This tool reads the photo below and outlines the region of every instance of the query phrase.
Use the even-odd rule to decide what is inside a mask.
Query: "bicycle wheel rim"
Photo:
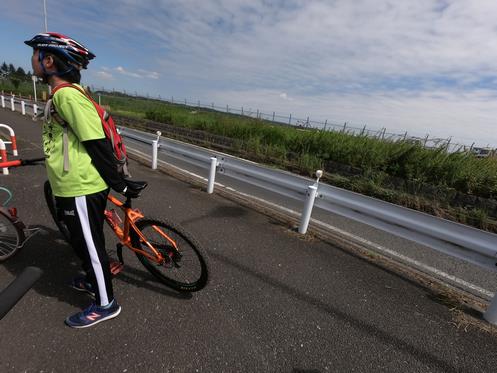
[[[19,232],[10,219],[2,213],[0,211],[0,261],[4,261],[13,255],[17,252],[21,245],[21,237]]]
[[[154,247],[169,259],[172,255],[172,260],[168,260],[168,263],[163,264],[159,264],[138,253],[137,256],[144,266],[156,277],[165,284],[179,291],[197,291],[204,287],[207,281],[207,265],[198,243],[193,237],[181,228],[161,221],[145,219],[138,222],[137,227]],[[135,233],[133,246],[138,247],[150,254],[153,252],[142,242],[138,244],[138,238]],[[177,249],[161,234],[154,227],[160,229],[164,234],[175,242]]]

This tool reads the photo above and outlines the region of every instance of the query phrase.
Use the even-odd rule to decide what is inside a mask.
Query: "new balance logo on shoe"
[[[101,317],[101,315],[97,313],[94,312],[86,316],[87,319],[91,321],[94,321],[100,317]]]
[[[75,216],[75,211],[73,210],[64,210],[64,215],[67,216]]]

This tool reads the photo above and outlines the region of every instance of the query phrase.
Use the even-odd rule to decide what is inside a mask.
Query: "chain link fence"
[[[471,152],[479,157],[495,156],[497,150],[493,148],[483,147],[477,147],[474,143],[470,145],[457,143],[453,142],[451,137],[445,138],[437,138],[427,135],[423,137],[415,136],[410,135],[407,131],[401,134],[392,132],[388,132],[386,128],[376,129],[369,128],[365,125],[361,127],[349,124],[348,122],[340,123],[332,122],[327,120],[323,121],[316,121],[309,118],[301,118],[291,115],[283,115],[272,112],[266,113],[256,109],[241,107],[235,107],[227,105],[219,106],[213,102],[209,103],[202,102],[198,99],[196,102],[172,96],[171,97],[151,96],[147,94],[146,96],[141,96],[134,92],[110,90],[103,88],[91,87],[92,91],[107,94],[118,94],[132,97],[153,99],[169,103],[183,105],[195,109],[206,109],[264,120],[278,124],[282,124],[294,126],[300,128],[312,128],[327,131],[331,131],[340,132],[356,136],[365,136],[390,141],[406,141],[419,144],[427,148],[436,149],[444,149],[449,152]]]

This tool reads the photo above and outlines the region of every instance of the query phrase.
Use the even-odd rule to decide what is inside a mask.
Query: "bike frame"
[[[131,199],[128,197],[124,203],[115,197],[109,194],[108,199],[111,203],[122,210],[124,214],[124,222],[115,221],[112,210],[106,209],[104,213],[106,221],[115,233],[122,245],[127,247],[131,250],[142,255],[159,264],[162,264],[167,260],[148,240],[145,236],[138,228],[135,223],[139,219],[143,218],[145,216],[137,209],[133,209],[131,206]],[[138,236],[141,242],[142,242],[152,251],[153,255],[141,249],[134,247],[131,241],[130,231],[133,230]],[[174,240],[172,239],[160,229],[156,226],[152,225],[153,229],[157,231],[162,236],[177,250],[178,250],[177,246]]]

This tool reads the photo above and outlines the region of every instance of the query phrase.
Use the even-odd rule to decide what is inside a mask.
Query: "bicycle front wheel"
[[[15,226],[14,224],[8,216],[6,216],[4,212],[0,211],[0,262],[5,261],[16,253],[21,247],[24,240],[24,234],[20,228]]]
[[[199,243],[188,233],[183,228],[168,222],[151,219],[141,219],[135,224],[152,246],[166,258],[165,262],[160,264],[153,261],[142,254],[136,252],[137,257],[147,270],[166,285],[176,290],[190,292],[197,291],[201,289],[206,285],[208,277],[207,263]],[[133,247],[138,248],[153,256],[155,255],[151,249],[140,239],[136,233],[132,231],[132,241]]]

